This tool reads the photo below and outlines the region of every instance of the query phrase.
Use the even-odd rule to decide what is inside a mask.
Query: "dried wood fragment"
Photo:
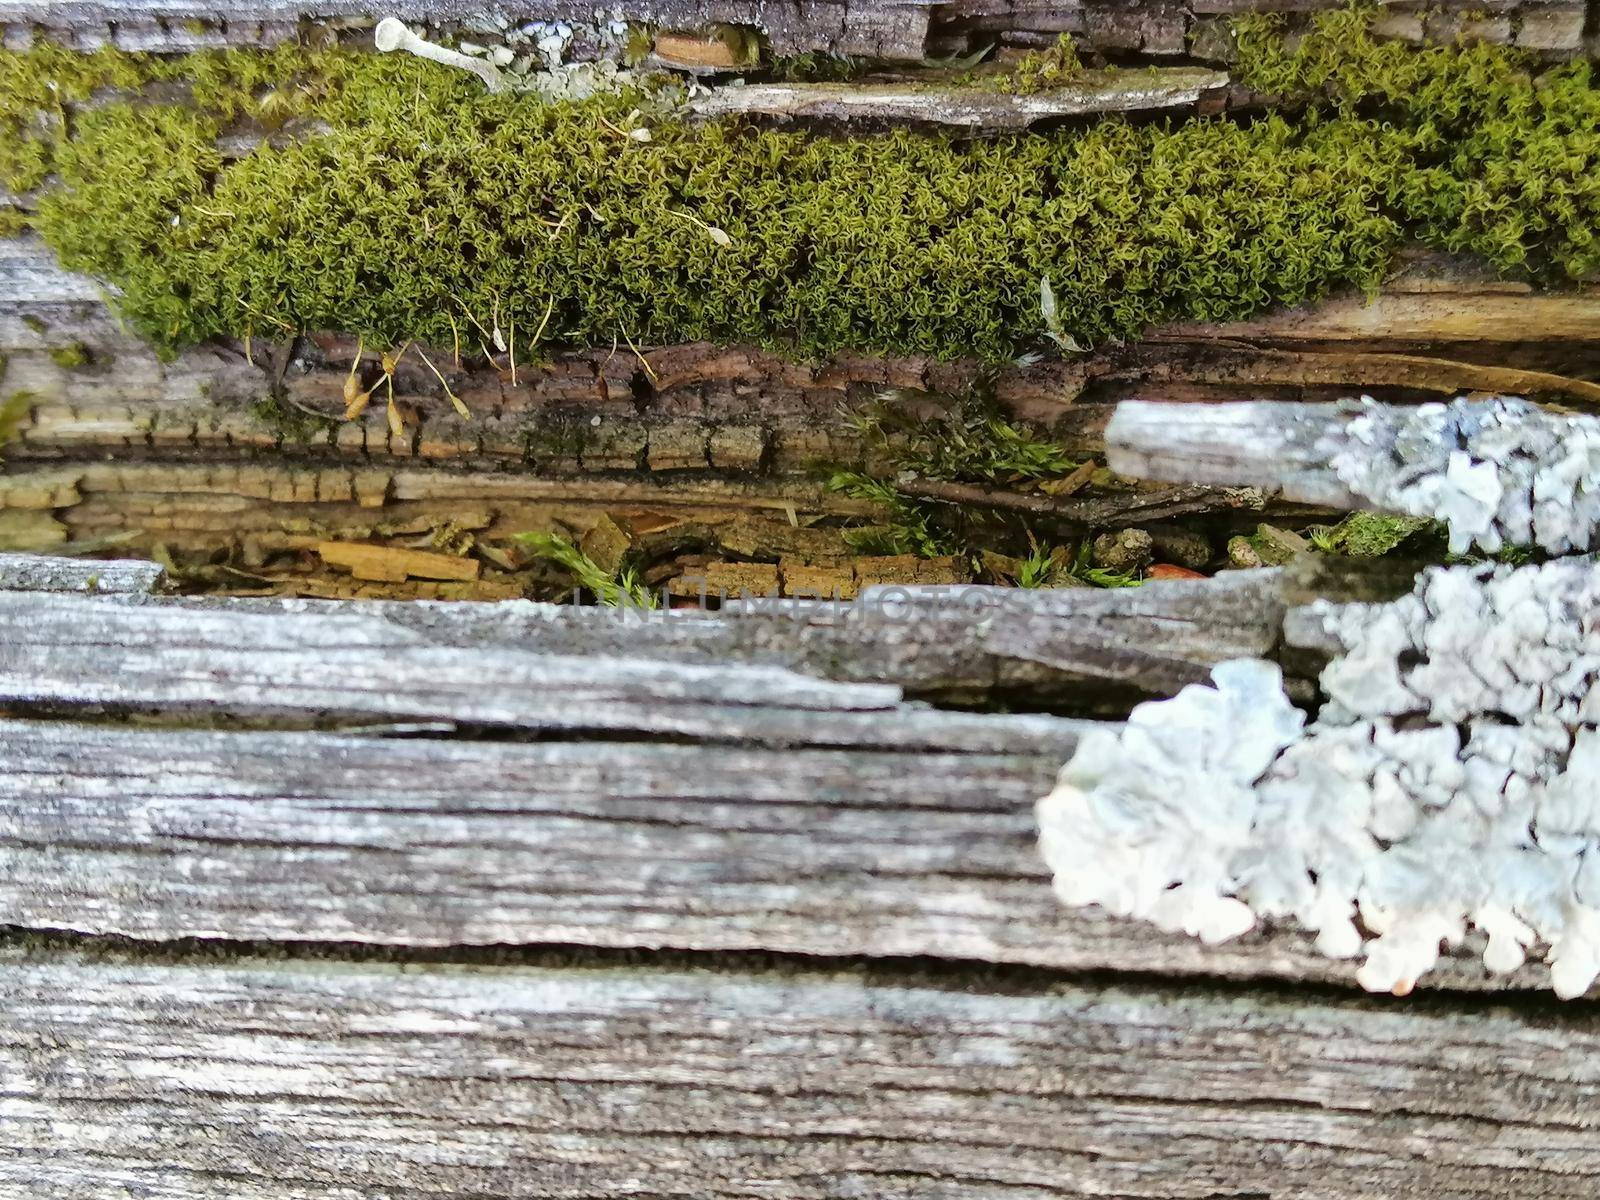
[[[1023,129],[1041,121],[1094,114],[1189,108],[1229,85],[1226,73],[1195,68],[1156,68],[1137,72],[1088,72],[1068,85],[1032,94],[1016,94],[979,88],[926,83],[760,84],[721,87],[691,102],[691,110],[701,116],[756,115],[790,120],[846,122],[861,121],[945,126],[973,132]]]
[[[1132,401],[1119,404],[1106,431],[1107,461],[1114,471],[1144,478],[1174,480],[1207,485],[1242,484],[1280,489],[1290,499],[1346,510],[1362,507],[1360,501],[1329,467],[1318,443],[1341,422],[1334,405],[1310,405],[1282,402],[1199,404]]]
[[[718,70],[733,70],[749,64],[749,55],[743,54],[729,39],[715,36],[698,36],[684,33],[664,32],[656,36],[652,50],[653,57],[662,65],[691,71]]]
[[[165,572],[159,563],[140,561],[101,561],[19,554],[0,554],[0,591],[23,592],[39,591],[48,592],[130,593],[143,594],[153,592],[163,580]]]
[[[316,544],[316,550],[323,560],[331,565],[348,568],[356,579],[391,582],[402,582],[410,578],[436,580],[473,581],[480,576],[479,560],[459,556],[365,544],[322,541]]]

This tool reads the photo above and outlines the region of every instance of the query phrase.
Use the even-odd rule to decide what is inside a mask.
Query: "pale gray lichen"
[[[515,26],[502,17],[478,28],[492,33],[498,45],[463,40],[453,49],[425,39],[393,16],[380,21],[374,31],[374,44],[380,52],[403,51],[478,75],[490,92],[516,92],[536,95],[547,102],[583,100],[602,92],[615,91],[634,82],[636,77],[608,56],[576,64],[562,61],[575,35],[575,26],[565,22],[528,22]],[[597,44],[601,50],[619,53],[628,28],[617,13],[596,14],[595,23],[584,30],[588,40]]]
[[[1352,417],[1320,441],[1318,449],[1350,492],[1384,510],[1445,521],[1453,554],[1476,547],[1493,554],[1507,545],[1537,546],[1553,554],[1593,548],[1600,533],[1600,420],[1548,412],[1519,399],[1458,400],[1409,408],[1381,405],[1366,397],[1345,404]]]
[[[1196,686],[1136,709],[1125,730],[1088,737],[1038,809],[1042,850],[1066,904],[1099,906],[1213,941],[1243,933],[1259,919],[1290,918],[1317,933],[1317,950],[1334,958],[1364,957],[1356,978],[1368,989],[1403,994],[1473,927],[1488,937],[1483,963],[1494,973],[1514,970],[1541,945],[1558,996],[1581,996],[1600,973],[1600,654],[1600,568],[1588,559],[1534,566],[1432,569],[1410,595],[1388,605],[1316,605],[1306,612],[1340,651],[1321,677],[1330,702],[1303,731],[1272,664],[1244,660],[1215,668],[1215,688]]]

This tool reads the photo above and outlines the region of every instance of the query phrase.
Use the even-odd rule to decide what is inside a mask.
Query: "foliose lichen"
[[[1350,492],[1389,512],[1442,521],[1448,529],[1450,553],[1463,554],[1474,547],[1492,555],[1509,546],[1535,546],[1554,555],[1593,548],[1600,539],[1600,422],[1593,417],[1547,412],[1517,398],[1461,399],[1409,408],[1378,404],[1368,396],[1345,404],[1351,418],[1321,440],[1317,449]]]
[[[1291,919],[1317,933],[1317,949],[1333,958],[1364,958],[1356,977],[1367,989],[1403,994],[1473,927],[1488,936],[1482,961],[1494,973],[1514,970],[1537,948],[1550,963],[1552,987],[1562,998],[1582,995],[1600,973],[1600,704],[1600,635],[1591,618],[1600,600],[1600,567],[1587,559],[1537,565],[1436,568],[1425,571],[1413,593],[1391,604],[1315,605],[1308,616],[1339,649],[1320,679],[1329,701],[1307,727],[1284,693],[1277,667],[1257,660],[1221,664],[1213,673],[1216,687],[1192,686],[1170,700],[1141,705],[1121,733],[1098,731],[1085,740],[1038,811],[1042,849],[1063,902],[1101,907],[1215,941],[1237,936],[1262,920]]]

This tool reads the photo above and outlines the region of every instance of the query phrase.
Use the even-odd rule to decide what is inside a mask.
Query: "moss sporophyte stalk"
[[[0,188],[33,198],[28,220],[68,265],[116,284],[126,316],[165,347],[213,337],[327,328],[362,335],[369,346],[473,344],[481,328],[509,331],[523,362],[554,345],[707,341],[759,343],[806,355],[845,349],[1004,359],[1043,342],[1039,281],[1051,280],[1059,330],[1085,346],[1169,319],[1220,320],[1314,299],[1341,285],[1373,290],[1406,242],[1478,254],[1500,270],[1546,281],[1592,277],[1600,266],[1600,97],[1585,61],[1546,68],[1516,50],[1477,44],[1418,50],[1374,40],[1361,11],[1331,13],[1289,48],[1268,19],[1240,23],[1239,81],[1287,99],[1275,114],[1137,124],[1113,118],[1063,132],[968,142],[902,131],[849,139],[676,119],[667,98],[638,88],[577,103],[488,94],[474,77],[407,56],[298,48],[199,54],[163,60],[104,51],[86,56],[46,46],[0,56]],[[218,149],[222,133],[276,134],[239,158]]]

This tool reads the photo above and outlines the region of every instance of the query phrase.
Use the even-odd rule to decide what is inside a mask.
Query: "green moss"
[[[840,82],[849,80],[862,73],[868,63],[850,56],[839,56],[820,53],[808,53],[799,55],[774,58],[766,74],[777,82]]]
[[[274,432],[285,442],[305,444],[327,440],[329,433],[338,424],[334,419],[323,417],[304,409],[294,407],[273,396],[266,396],[252,403],[249,411],[253,418]]]
[[[987,386],[981,385],[950,402],[944,411],[931,418],[907,417],[891,403],[894,394],[886,395],[870,406],[851,413],[848,418],[865,445],[889,459],[897,470],[909,471],[926,480],[983,484],[1033,482],[1063,477],[1081,465],[1054,442],[1003,416]]]
[[[0,238],[14,237],[19,236],[31,228],[31,221],[25,212],[11,206],[0,205]]]
[[[50,358],[60,369],[71,370],[87,365],[91,358],[86,346],[80,342],[74,342],[66,345],[52,348],[48,352]]]
[[[605,571],[580,549],[561,536],[547,533],[523,533],[514,538],[537,557],[553,562],[570,573],[577,584],[594,595],[601,606],[651,609],[658,606],[659,598],[637,576],[632,567],[624,567],[614,574]]]
[[[622,57],[624,65],[631,67],[643,62],[653,52],[655,39],[654,27],[646,23],[630,22],[627,28]]]
[[[13,392],[0,403],[0,447],[13,440],[17,435],[22,424],[30,414],[36,397],[34,393],[24,390],[18,390]]]
[[[1062,32],[1054,46],[1046,50],[1029,52],[1020,59],[1009,74],[1009,90],[1021,95],[1034,94],[1071,83],[1080,75],[1083,69],[1072,36]]]
[[[1048,571],[1037,540],[1025,522],[986,508],[911,495],[897,485],[906,475],[923,481],[1025,488],[1072,473],[1080,465],[1059,446],[1028,427],[1003,418],[988,389],[981,386],[950,402],[944,411],[930,418],[910,418],[891,405],[889,396],[849,417],[865,448],[886,465],[889,479],[852,469],[833,469],[826,478],[829,489],[883,508],[885,522],[846,532],[846,542],[859,553],[915,555],[921,557],[976,554],[1005,544],[1030,546],[1033,552],[1018,572],[1020,586],[1051,586],[1047,581],[1068,575],[1104,586],[1113,585],[1093,577],[1086,544],[1076,558],[1060,549]]]
[[[1406,240],[1480,253],[1501,268],[1538,278],[1584,277],[1600,267],[1600,106],[1586,63],[1559,67],[1535,80],[1523,55],[1485,45],[1416,51],[1375,42],[1361,13],[1334,13],[1289,51],[1263,22],[1242,24],[1242,70],[1251,81],[1299,96],[1293,117],[1137,124],[1112,119],[1058,134],[962,141],[901,131],[875,138],[818,138],[725,122],[691,126],[669,118],[642,92],[565,105],[484,93],[475,79],[407,56],[304,50],[210,53],[162,63],[42,49],[0,57],[0,126],[31,131],[7,161],[37,182],[41,160],[61,178],[41,199],[33,224],[70,265],[118,285],[126,314],[159,343],[323,327],[363,335],[371,346],[417,340],[474,349],[474,324],[518,331],[520,361],[532,359],[532,331],[543,328],[541,346],[696,340],[757,343],[804,356],[848,349],[1004,359],[1043,342],[1040,278],[1052,280],[1061,334],[1087,345],[1171,319],[1220,320],[1314,299],[1342,285],[1373,290]],[[215,137],[241,118],[275,123],[312,116],[329,127],[223,162]],[[196,106],[113,102],[76,115],[55,98],[164,80],[188,85]],[[618,132],[631,108],[644,108],[653,139],[641,143]]]
[[[0,188],[19,195],[42,185],[53,167],[53,151],[67,122],[68,105],[81,104],[101,89],[137,87],[146,80],[151,70],[139,58],[108,49],[82,55],[45,42],[24,53],[0,51]]]
[[[1441,528],[1438,523],[1424,518],[1399,516],[1365,511],[1351,513],[1334,527],[1309,531],[1311,544],[1321,552],[1359,558],[1380,557],[1391,553],[1418,535],[1440,541]]]
[[[1600,97],[1589,61],[1577,61],[1543,71],[1532,54],[1476,41],[1417,49],[1370,35],[1371,8],[1358,6],[1317,16],[1306,33],[1291,43],[1281,36],[1286,18],[1275,13],[1245,17],[1234,23],[1239,47],[1238,80],[1264,92],[1303,100],[1314,118],[1324,108],[1346,122],[1363,113],[1381,130],[1386,151],[1404,164],[1386,198],[1397,214],[1435,246],[1479,254],[1503,269],[1587,279],[1600,269]]]

